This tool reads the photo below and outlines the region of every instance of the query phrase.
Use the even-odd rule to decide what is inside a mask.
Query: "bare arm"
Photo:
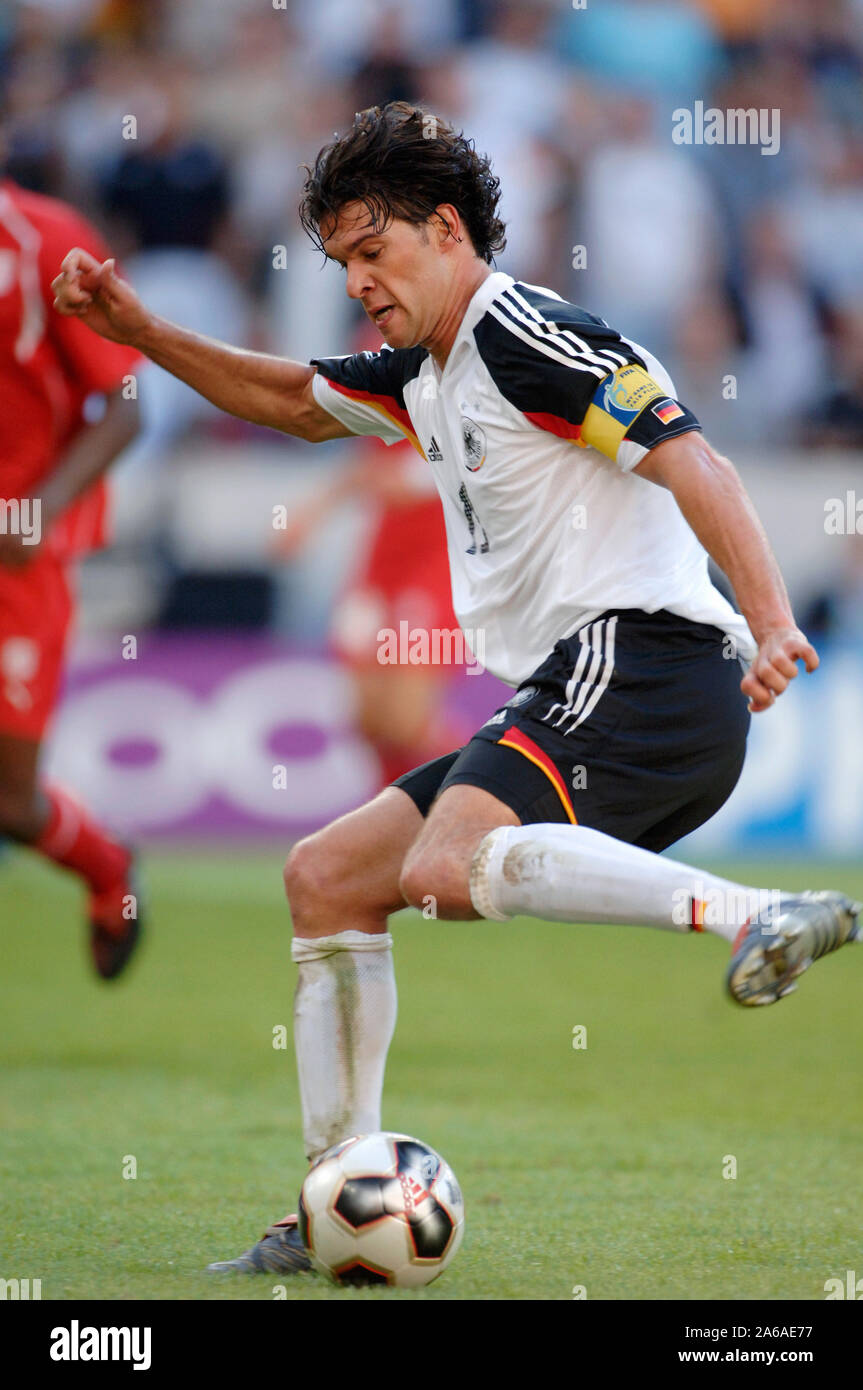
[[[235,348],[187,330],[149,312],[129,284],[116,274],[113,259],[101,263],[81,248],[74,248],[63,260],[60,272],[52,283],[55,309],[61,314],[79,317],[87,326],[104,337],[133,346],[225,412],[315,442],[349,436],[351,432],[316,402],[311,385],[316,370],[306,364]]]
[[[119,390],[107,396],[105,414],[97,423],[85,426],[75,435],[56,467],[37,487],[33,497],[40,502],[40,540],[44,540],[50,528],[72,503],[105,474],[115,459],[136,435],[139,427],[138,404],[133,400],[125,400]],[[0,534],[0,564],[23,565],[37,554],[39,544],[24,544],[22,536]]]
[[[755,713],[768,708],[797,674],[796,662],[802,658],[809,673],[819,665],[817,653],[795,623],[782,576],[756,511],[732,463],[716,452],[698,432],[690,432],[654,447],[634,470],[640,476],[670,490],[696,536],[728,577],[760,650],[740,685]]]

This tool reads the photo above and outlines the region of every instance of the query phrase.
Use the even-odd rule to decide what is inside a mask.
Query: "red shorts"
[[[440,505],[436,496],[407,505],[385,509],[363,562],[336,606],[331,631],[331,642],[342,659],[358,664],[376,662],[381,629],[399,630],[400,622],[408,623],[410,629],[456,630],[458,625],[452,607],[446,539]]]
[[[0,734],[40,741],[58,699],[67,638],[71,624],[73,606],[66,566],[52,554],[45,552],[20,569],[0,566]]]

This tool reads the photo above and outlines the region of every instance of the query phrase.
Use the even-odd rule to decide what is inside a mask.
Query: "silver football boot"
[[[836,891],[814,891],[780,897],[777,910],[768,909],[756,922],[743,924],[735,940],[726,977],[726,985],[731,998],[744,1007],[771,1004],[795,989],[797,980],[816,960],[849,942],[860,940],[860,928],[857,917],[863,906]]]

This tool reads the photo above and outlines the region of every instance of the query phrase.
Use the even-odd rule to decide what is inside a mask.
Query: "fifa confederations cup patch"
[[[645,409],[655,401],[659,407],[673,409],[674,413],[666,418],[672,419],[682,411],[653,377],[637,364],[626,364],[600,382],[585,415],[580,434],[580,444],[595,448],[612,459],[616,458],[618,449],[626,434]],[[663,424],[667,419],[656,412]]]

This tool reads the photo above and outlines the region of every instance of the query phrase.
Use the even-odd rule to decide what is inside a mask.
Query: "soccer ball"
[[[299,1206],[299,1230],[316,1268],[341,1285],[378,1284],[418,1288],[436,1279],[453,1260],[464,1231],[464,1208],[461,1193],[453,1172],[439,1154],[421,1141],[403,1134],[383,1132],[349,1138],[318,1157],[304,1180]]]

